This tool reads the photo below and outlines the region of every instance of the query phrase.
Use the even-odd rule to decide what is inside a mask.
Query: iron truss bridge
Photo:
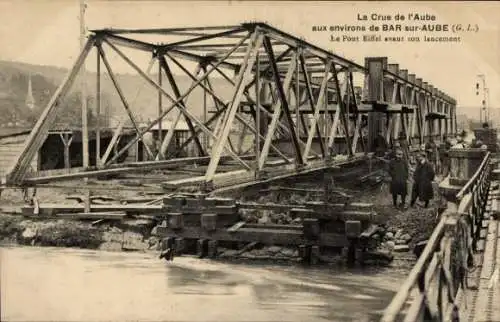
[[[440,139],[456,132],[456,100],[396,64],[389,64],[387,57],[370,57],[361,65],[264,23],[244,23],[240,25],[153,29],[104,29],[91,31],[83,48],[67,76],[52,97],[5,176],[4,184],[11,186],[35,186],[55,181],[166,168],[195,163],[205,165],[204,175],[174,180],[173,185],[199,185],[208,190],[224,186],[324,169],[346,160],[361,158],[373,149],[372,143],[375,136],[381,132],[388,143],[401,138],[410,146],[422,143],[428,138]],[[97,74],[95,94],[96,111],[101,111],[101,75],[106,71],[123,105],[123,119],[115,129],[111,140],[98,154],[97,162],[88,166],[59,170],[32,171],[32,162],[45,141],[57,115],[83,66],[89,64],[91,52],[96,52],[95,67]],[[158,95],[158,116],[145,126],[140,126],[137,115],[141,110],[131,104],[112,67],[112,57],[134,70]],[[128,163],[118,162],[125,153],[143,140],[145,134],[166,119],[168,114],[174,119],[157,152],[145,146],[150,161]],[[189,138],[172,152],[169,148],[174,140],[174,128],[183,119],[188,126]],[[186,99],[195,90],[204,92],[204,118],[196,114]],[[127,122],[132,125],[135,135],[123,146],[116,145]],[[223,79],[232,92],[229,100],[213,83],[214,78]],[[142,69],[134,59],[136,53],[147,54],[151,60],[147,70]],[[182,90],[177,81],[179,74],[192,80],[190,88]],[[180,157],[189,145],[194,146],[196,156]],[[154,77],[150,76],[154,64],[159,66]],[[232,164],[231,171],[221,169],[226,164]],[[90,154],[84,143],[83,158]],[[250,142],[250,148],[244,149],[244,142]],[[99,139],[99,124],[95,134]],[[83,127],[82,134],[89,131]]]

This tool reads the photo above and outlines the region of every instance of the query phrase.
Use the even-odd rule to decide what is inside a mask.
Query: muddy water
[[[180,257],[169,263],[159,260],[154,254],[118,253],[54,248],[17,247],[0,249],[1,271],[1,321],[8,321],[339,321],[375,321],[408,272],[404,270],[398,271],[385,269],[356,271],[339,269],[316,269],[286,266],[253,266],[221,263],[193,258]]]

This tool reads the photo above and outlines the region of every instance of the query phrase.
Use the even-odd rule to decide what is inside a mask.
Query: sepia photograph
[[[0,321],[291,322],[354,321],[449,321],[500,322],[500,1],[327,1],[35,0],[0,0]]]

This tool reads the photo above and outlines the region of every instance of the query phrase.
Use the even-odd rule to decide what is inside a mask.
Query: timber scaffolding
[[[30,134],[20,155],[14,161],[4,180],[5,186],[44,187],[56,181],[159,170],[164,170],[169,178],[160,184],[163,188],[174,191],[184,187],[195,187],[204,200],[194,219],[200,226],[196,232],[179,234],[193,209],[186,208],[170,209],[169,204],[179,202],[179,198],[165,198],[158,212],[167,215],[175,238],[209,237],[214,228],[230,223],[217,219],[222,210],[213,208],[206,195],[316,172],[325,172],[367,162],[376,136],[382,132],[387,145],[399,140],[409,147],[456,134],[456,100],[396,64],[389,64],[386,57],[367,57],[363,66],[263,23],[245,23],[235,26],[223,26],[155,29],[112,29],[92,30],[81,53],[43,112]],[[93,48],[96,53],[96,112],[99,120],[101,89],[101,62],[105,68],[123,104],[125,117],[130,119],[137,136],[113,153],[126,120],[117,127],[108,146],[102,152],[96,145],[96,163],[87,167],[31,172],[30,163],[46,138],[60,106]],[[139,126],[134,112],[111,67],[108,52],[117,56],[158,93],[158,117],[143,128]],[[165,137],[160,137],[161,146],[157,152],[145,147],[152,161],[117,164],[118,159],[156,125],[168,116],[173,114],[174,120]],[[323,240],[318,230],[318,212],[330,216],[334,221],[340,209],[324,203],[321,211],[302,210],[307,214],[303,227],[276,227],[263,233],[267,236],[279,236],[278,230],[286,231],[287,238],[305,246],[306,241]],[[342,216],[344,242],[349,234],[359,236],[375,222],[370,214],[360,216]],[[182,117],[189,127],[190,137],[175,151],[167,156],[166,150],[171,145],[175,126]],[[195,89],[203,90],[203,119],[193,112],[186,100]],[[125,50],[131,50],[151,54],[148,70],[143,71]],[[179,175],[175,169],[190,164],[203,165],[204,174],[199,176]],[[214,76],[225,80],[232,89],[231,97],[228,101],[212,83]],[[192,85],[182,93],[173,72],[174,68],[192,80]],[[193,141],[198,156],[188,158],[177,157]],[[35,213],[44,213],[44,207],[35,200],[34,205],[26,208]],[[149,75],[156,61],[158,67],[157,80]],[[242,145],[250,140],[252,148],[245,152]],[[248,234],[259,241],[272,237]],[[152,206],[144,204],[141,212],[150,212]],[[363,86],[355,86],[357,76],[363,81]],[[234,143],[234,131],[239,131],[238,141]],[[47,211],[56,213],[58,207],[54,206]],[[310,242],[309,247],[324,245]],[[170,86],[166,90],[164,74]],[[99,123],[95,132],[99,138]]]

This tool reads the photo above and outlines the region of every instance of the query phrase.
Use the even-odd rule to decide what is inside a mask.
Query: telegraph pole
[[[487,101],[487,94],[489,97],[489,88],[486,87],[485,75],[484,74],[480,74],[476,76],[482,80],[482,84],[483,96],[482,103],[480,111],[480,122],[483,123],[488,123],[489,121],[489,105]],[[479,83],[476,83],[476,95],[479,96],[479,91],[480,87]]]
[[[87,102],[86,79],[86,65],[84,61],[80,71],[81,83],[81,88],[82,120],[82,138],[83,160],[83,167],[88,169],[89,163],[89,153],[88,130],[88,111]],[[86,37],[85,17],[85,13],[86,5],[85,0],[80,0],[80,51],[83,51],[85,45]],[[86,189],[85,208],[85,212],[90,212],[90,190]],[[88,185],[88,178],[84,178],[85,187]]]

